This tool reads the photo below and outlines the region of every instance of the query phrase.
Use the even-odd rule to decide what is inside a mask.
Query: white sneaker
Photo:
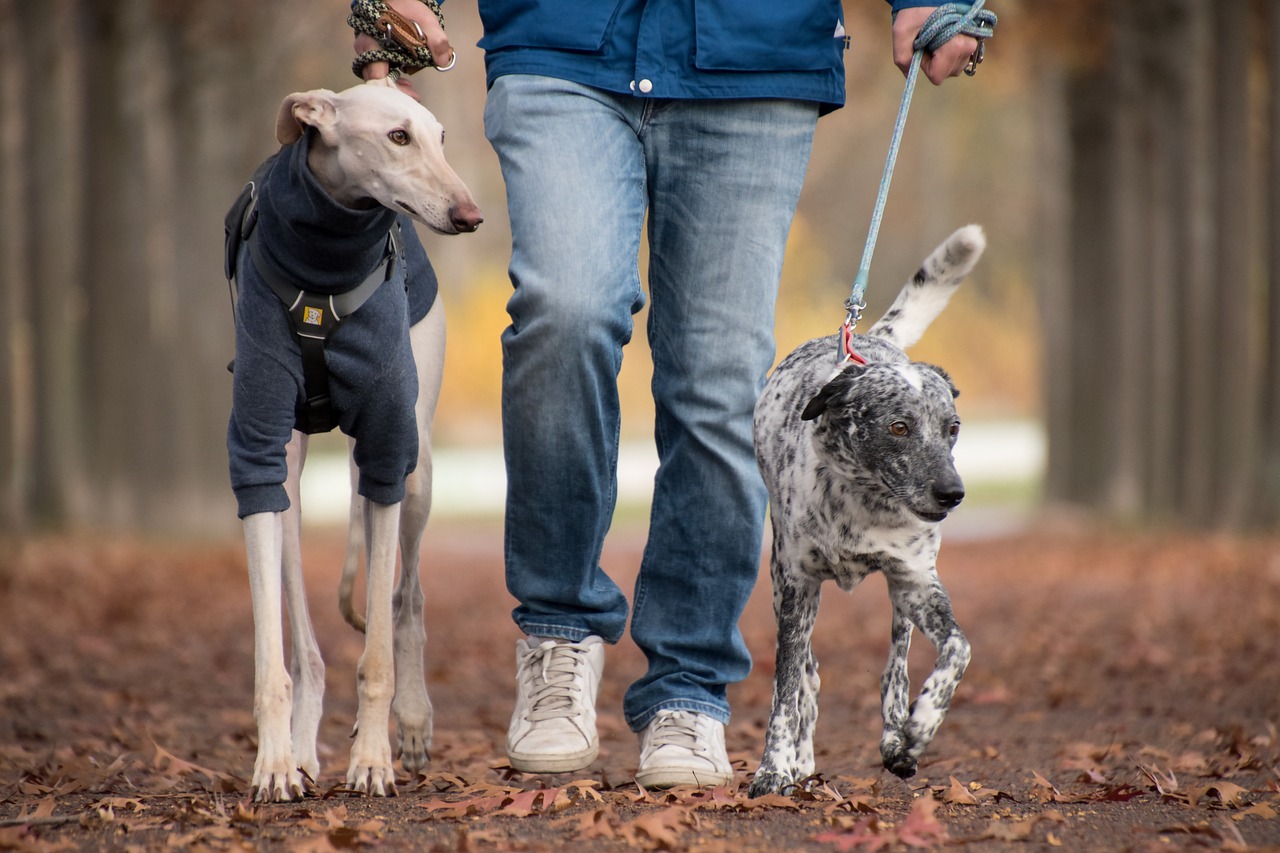
[[[636,782],[645,788],[667,788],[679,785],[710,787],[729,784],[735,775],[726,755],[724,725],[710,716],[695,712],[662,710],[640,734],[640,766],[636,776]]]
[[[598,757],[595,704],[604,664],[604,643],[599,636],[590,636],[579,642],[532,637],[517,641],[517,698],[507,737],[507,750],[511,765],[516,770],[541,773],[569,772],[583,769]]]

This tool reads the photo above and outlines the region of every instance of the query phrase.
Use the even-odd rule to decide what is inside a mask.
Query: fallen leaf
[[[1240,821],[1247,817],[1258,817],[1265,820],[1270,820],[1276,817],[1277,813],[1273,807],[1266,803],[1259,803],[1230,816],[1236,821]]]
[[[1234,783],[1219,781],[1206,786],[1189,789],[1186,794],[1189,805],[1194,806],[1198,805],[1199,801],[1211,793],[1216,794],[1219,803],[1224,806],[1231,807],[1238,805],[1241,798],[1250,791]]]
[[[934,817],[939,804],[932,797],[921,797],[915,801],[910,812],[897,831],[900,840],[909,846],[929,847],[946,842],[948,836],[947,829]]]
[[[860,819],[851,827],[838,831],[829,831],[815,836],[813,840],[834,845],[839,852],[844,853],[862,847],[871,852],[893,846],[897,839],[891,829],[876,816],[868,816]]]
[[[950,776],[950,786],[940,786],[933,788],[934,797],[944,803],[967,805],[978,805],[978,800],[973,793],[953,776]]]

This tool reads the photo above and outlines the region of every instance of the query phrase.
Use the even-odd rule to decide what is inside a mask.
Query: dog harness
[[[296,429],[307,434],[328,432],[338,426],[329,391],[329,374],[324,355],[326,341],[342,320],[360,308],[383,282],[394,277],[403,261],[404,249],[398,221],[390,230],[385,258],[356,288],[339,294],[321,294],[300,289],[288,282],[278,267],[262,250],[256,234],[258,190],[276,158],[271,157],[259,167],[228,212],[225,222],[225,251],[224,266],[230,292],[234,317],[238,300],[235,272],[241,247],[247,243],[250,258],[259,274],[286,306],[291,326],[300,348],[303,367],[305,399],[296,410]],[[227,368],[233,370],[234,360]]]

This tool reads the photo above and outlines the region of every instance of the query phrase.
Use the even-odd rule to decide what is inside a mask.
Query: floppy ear
[[[917,362],[917,365],[922,368],[934,371],[946,382],[950,390],[953,399],[959,396],[960,392],[947,372],[942,368],[933,364],[922,362]]]
[[[841,397],[858,377],[866,370],[866,366],[854,363],[845,367],[822,388],[806,405],[801,414],[801,419],[805,421],[813,420],[825,413],[833,399]]]
[[[282,144],[288,144],[299,140],[306,126],[317,127],[323,134],[333,125],[337,118],[336,97],[332,91],[321,89],[290,94],[283,101],[278,112],[276,128],[277,140]]]

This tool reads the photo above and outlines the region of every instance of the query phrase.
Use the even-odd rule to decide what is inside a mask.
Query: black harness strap
[[[262,251],[255,236],[257,190],[269,160],[246,186],[228,213],[226,220],[226,271],[235,315],[238,293],[234,277],[240,246],[247,242],[251,261],[257,271],[286,306],[291,325],[300,346],[303,370],[305,402],[295,412],[295,427],[306,434],[326,433],[338,425],[330,397],[328,369],[324,357],[325,342],[343,319],[356,311],[377,289],[383,282],[395,276],[404,257],[399,222],[389,232],[386,258],[355,289],[336,295],[325,295],[299,289],[288,282],[282,272]]]

